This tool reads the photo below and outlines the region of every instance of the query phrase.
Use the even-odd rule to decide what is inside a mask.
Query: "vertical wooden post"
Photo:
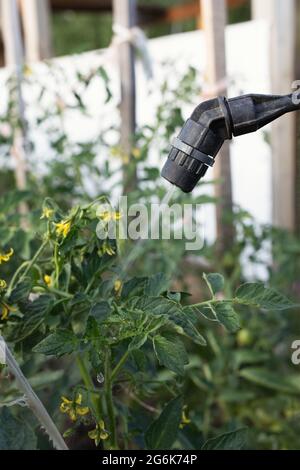
[[[15,71],[17,87],[16,92],[16,96],[18,103],[18,115],[21,125],[21,129],[15,133],[15,138],[12,150],[12,156],[15,161],[15,169],[16,185],[19,190],[24,190],[26,187],[26,159],[27,139],[27,125],[25,117],[25,106],[22,94],[22,84],[24,60],[24,52],[22,40],[20,19],[18,9],[17,0],[2,0],[1,2],[3,39],[5,51],[5,57],[6,65],[13,67]],[[20,211],[25,214],[27,210],[26,204],[20,204]]]
[[[226,8],[226,4],[225,0],[201,0],[201,12],[206,43],[207,59],[207,67],[206,74],[208,85],[215,87],[226,78],[226,55],[225,44]],[[217,206],[217,241],[220,251],[224,252],[231,247],[234,237],[234,227],[232,222],[224,220],[224,216],[232,213],[232,186],[229,142],[225,142],[216,159],[215,168],[215,176],[219,181],[216,187],[216,195],[219,199]],[[222,94],[227,95],[225,89]]]
[[[132,141],[136,128],[136,88],[135,65],[135,55],[133,45],[129,42],[125,42],[119,46],[119,63],[121,87],[121,102],[120,106],[121,118],[121,139],[120,143],[123,155],[130,159],[132,151]],[[129,29],[136,25],[137,7],[136,0],[113,0],[113,20],[115,24],[127,29]],[[134,189],[136,184],[136,168],[133,162],[128,163],[124,162],[124,193],[127,193]]]
[[[300,236],[300,113],[297,113],[295,117],[295,123],[296,127],[295,132],[295,177],[294,182],[295,180],[295,227],[297,235]],[[300,81],[300,1],[297,0],[295,7],[295,68],[295,78]]]
[[[1,0],[1,12],[2,28],[3,40],[5,48],[5,64],[8,66],[18,66],[18,68],[23,68],[24,52],[21,33],[21,28],[17,0]]]
[[[271,91],[275,94],[286,94],[292,92],[292,84],[296,77],[295,72],[296,37],[295,33],[296,11],[296,0],[252,0],[252,16],[257,19],[262,18],[269,22],[271,30],[270,43]],[[295,179],[296,157],[296,115],[292,113],[273,123],[271,139],[272,145],[272,188],[273,210],[273,225],[294,231],[296,222],[296,190]]]
[[[52,55],[50,13],[50,5],[49,0],[21,0],[21,9],[23,21],[26,55],[26,59],[28,62],[32,62],[50,58]]]

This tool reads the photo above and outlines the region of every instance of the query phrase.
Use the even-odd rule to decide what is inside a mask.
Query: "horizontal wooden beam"
[[[193,18],[198,18],[200,14],[200,4],[199,0],[192,0],[189,2],[176,5],[170,8],[152,5],[138,5],[138,19],[140,24],[155,22],[178,22]],[[77,11],[87,11],[108,12],[112,10],[112,0],[51,0],[51,6],[54,11],[74,10]],[[245,4],[248,0],[227,0],[228,7],[237,7]]]
[[[89,11],[93,10],[100,11],[107,11],[112,10],[112,0],[51,0],[51,5],[54,10],[83,10]]]

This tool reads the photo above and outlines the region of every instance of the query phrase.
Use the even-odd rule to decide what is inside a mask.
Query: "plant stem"
[[[10,282],[7,292],[7,296],[9,297],[12,291],[15,284],[16,280],[20,273],[30,262],[31,261],[25,261],[25,262],[21,264],[17,270],[15,272]]]
[[[21,276],[19,282],[23,281],[26,276],[37,260],[48,244],[48,240],[45,240],[37,251],[32,259],[27,265],[27,266],[25,270]]]
[[[73,299],[74,296],[73,295],[68,293],[69,292],[64,292],[58,289],[56,289],[51,287],[47,289],[49,290],[48,291],[58,295],[58,296],[62,297],[66,299]]]
[[[59,244],[55,243],[54,251],[54,255],[55,273],[55,279],[54,284],[57,289],[58,287],[58,283],[60,271],[58,257],[58,245]]]
[[[127,360],[130,354],[128,350],[127,350],[121,358],[120,360],[113,370],[110,377],[111,382],[113,383],[114,380],[122,367]]]
[[[116,428],[116,423],[114,407],[113,400],[112,387],[113,383],[112,378],[112,374],[110,374],[110,352],[106,350],[105,361],[105,395],[106,399],[107,411],[109,418],[110,423],[111,443],[114,450],[118,449],[117,435]]]
[[[53,443],[54,447],[58,450],[68,450],[68,449],[61,435],[53,421],[42,403],[34,391],[24,375],[15,359],[4,340],[0,335],[0,350],[2,351],[9,369],[14,376],[19,388],[23,392],[26,397],[26,402],[46,432]]]
[[[83,381],[87,389],[93,390],[94,386],[93,381],[89,372],[85,361],[84,358],[78,355],[76,359],[77,364]],[[102,418],[103,420],[103,415],[102,411],[101,402],[100,396],[96,396],[92,393],[91,400],[97,421],[98,423]]]

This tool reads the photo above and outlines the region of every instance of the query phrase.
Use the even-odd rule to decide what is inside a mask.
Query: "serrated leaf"
[[[43,340],[37,345],[33,349],[34,352],[43,354],[48,355],[53,355],[59,357],[66,354],[70,354],[78,349],[79,343],[78,339],[71,331],[65,330],[60,330],[50,335]]]
[[[247,428],[243,428],[226,433],[215,438],[210,439],[203,445],[201,450],[242,450],[246,444],[247,436]]]
[[[97,321],[101,322],[105,320],[109,315],[111,311],[111,309],[110,304],[106,301],[101,301],[92,306],[92,307],[90,311],[90,315],[92,315]]]
[[[145,295],[147,295],[151,297],[155,297],[160,295],[164,292],[167,291],[169,284],[169,280],[165,274],[163,273],[158,273],[148,278],[145,288]]]
[[[130,300],[128,304],[129,308],[140,310],[144,312],[148,312],[154,315],[167,315],[169,316],[181,312],[182,310],[181,306],[175,302],[165,298],[166,297],[151,297],[146,296],[142,297],[136,297]]]
[[[19,303],[19,307],[20,311],[24,314],[24,318],[20,328],[16,331],[16,335],[14,335],[14,340],[17,342],[23,341],[24,339],[28,337],[42,325],[45,321],[54,304],[54,299],[50,296],[41,296],[33,302],[27,301]]]
[[[139,277],[135,277],[129,280],[130,281],[125,282],[122,288],[121,297],[123,299],[131,298],[133,297],[142,295],[144,292],[145,286],[147,281],[147,277],[137,278]]]
[[[177,336],[168,335],[168,337],[159,335],[154,337],[153,342],[154,350],[158,359],[159,363],[163,366],[180,375],[184,375],[184,366],[189,363],[189,359],[187,353],[183,344]]]
[[[181,421],[183,405],[183,398],[180,396],[168,403],[158,418],[150,425],[145,434],[145,440],[147,449],[154,450],[154,449],[163,450],[170,450],[177,437]]]
[[[221,302],[216,302],[212,304],[212,308],[215,314],[218,321],[230,332],[237,332],[240,328],[240,322],[238,314],[235,311],[230,303],[225,301],[219,301]]]
[[[133,339],[129,345],[129,346],[128,350],[131,351],[135,349],[139,349],[140,348],[144,345],[148,338],[148,335],[145,333],[141,333],[143,334],[136,335]]]
[[[209,274],[203,274],[203,277],[209,288],[213,297],[216,294],[222,292],[224,289],[224,285],[225,281],[223,276],[220,274],[216,273],[213,273]]]
[[[169,317],[172,322],[176,325],[182,328],[183,332],[196,344],[202,346],[206,346],[206,341],[204,337],[200,333],[197,328],[194,324],[193,319],[188,318],[189,312],[194,313],[187,308],[181,312],[176,314]]]
[[[261,283],[246,283],[239,287],[236,292],[234,301],[238,303],[255,307],[265,309],[285,310],[296,306],[284,295],[276,291],[275,289],[266,287]]]
[[[91,340],[92,341],[96,339],[100,336],[100,328],[97,321],[93,316],[89,316],[87,319],[86,328],[84,335],[85,339]]]
[[[37,440],[36,436],[34,432],[27,423],[20,419],[16,419],[12,414],[8,408],[4,407],[5,408],[0,409],[0,450],[36,450]]]
[[[51,310],[54,304],[54,298],[48,295],[44,295],[39,297],[32,302],[29,301],[20,305],[20,309],[23,314],[27,317],[35,315],[39,315],[44,316]]]
[[[24,299],[28,298],[30,292],[32,288],[32,280],[29,278],[27,278],[23,281],[18,283],[11,293],[10,297],[9,298],[9,303],[11,304],[15,304]]]
[[[16,332],[13,336],[15,342],[17,343],[24,340],[24,339],[28,337],[42,325],[45,319],[44,315],[42,314],[37,314],[31,316],[23,321],[20,328]]]

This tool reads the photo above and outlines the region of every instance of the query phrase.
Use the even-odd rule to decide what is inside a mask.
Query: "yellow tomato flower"
[[[41,219],[49,219],[53,216],[54,212],[54,210],[49,208],[45,207],[43,210],[42,214]]]
[[[121,159],[121,161],[125,164],[129,164],[130,160],[128,153],[124,152],[121,148],[120,146],[115,146],[110,149],[111,156],[116,157]]]
[[[1,316],[1,320],[5,321],[6,320],[8,319],[9,311],[8,307],[5,305],[0,306],[2,307]]]
[[[32,76],[33,72],[31,68],[30,68],[28,64],[25,64],[23,68],[23,73],[25,77],[29,77]]]
[[[4,253],[0,252],[0,264],[2,264],[2,262],[8,262],[13,255],[14,253],[14,249],[13,251],[12,247],[8,253]]]
[[[69,415],[69,416],[72,421],[76,421],[78,417],[83,416],[89,413],[89,408],[84,406],[82,406],[82,395],[79,393],[75,401],[62,396],[62,398],[61,396],[62,402],[60,406],[60,411]]]
[[[117,221],[121,219],[122,215],[120,212],[116,211],[112,211],[106,210],[99,214],[99,218],[105,222],[109,222],[113,220],[113,221]]]
[[[5,280],[1,280],[0,278],[0,290],[5,290],[7,288],[7,284]]]
[[[133,148],[132,153],[133,157],[137,159],[139,159],[141,156],[141,150],[138,148]]]
[[[10,311],[11,312],[16,312],[16,309],[10,306],[3,302],[1,303],[0,304],[0,309],[1,319],[2,321],[6,321],[8,319]]]
[[[96,446],[98,446],[101,440],[106,440],[109,436],[109,434],[107,430],[106,432],[105,425],[105,424],[103,420],[102,420],[97,424],[96,428],[88,433],[89,438],[95,441]]]
[[[52,279],[51,276],[47,275],[44,276],[44,281],[47,286],[50,287],[51,287],[52,283]]]
[[[110,256],[112,256],[116,254],[116,253],[112,247],[111,247],[109,243],[105,241],[102,246],[99,250],[98,252],[100,256],[107,254]]]
[[[60,222],[55,224],[56,228],[56,232],[57,236],[61,236],[62,234],[63,238],[65,238],[67,237],[71,229],[71,221],[67,220],[64,220]]]
[[[185,407],[182,412],[181,423],[179,426],[180,429],[182,429],[187,425],[191,423],[191,421],[187,416],[185,411]]]
[[[121,293],[122,287],[123,286],[122,281],[118,279],[118,281],[117,279],[114,283],[114,291],[119,295]]]

